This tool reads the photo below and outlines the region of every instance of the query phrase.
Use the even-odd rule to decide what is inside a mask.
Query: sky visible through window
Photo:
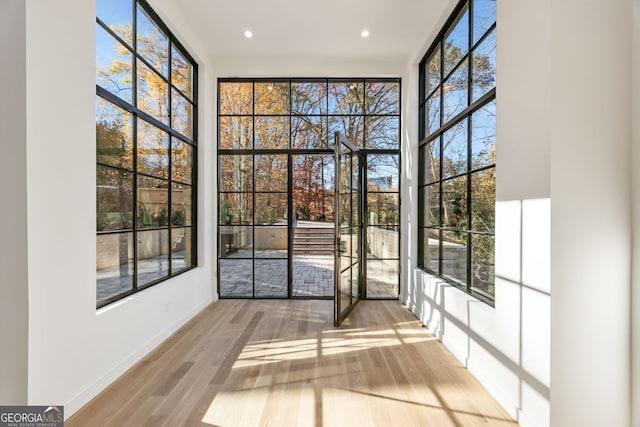
[[[98,0],[96,4],[96,181],[97,281],[96,306],[101,307],[196,266],[197,239],[195,215],[197,211],[195,202],[196,176],[193,172],[197,149],[194,122],[197,106],[197,95],[193,90],[193,82],[196,77],[196,65],[145,2],[130,0]],[[134,6],[136,11],[137,33],[132,27]]]
[[[496,0],[469,0],[459,4],[440,37],[421,61],[421,86],[425,89],[420,95],[421,144],[419,150],[421,166],[419,184],[419,237],[420,266],[486,301],[494,300],[495,214],[496,41]]]

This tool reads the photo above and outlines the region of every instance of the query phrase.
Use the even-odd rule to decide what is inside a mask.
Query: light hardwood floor
[[[435,426],[518,426],[492,397],[438,341],[424,329],[405,307],[394,301],[362,301],[339,329],[332,326],[332,302],[324,300],[221,300],[209,306],[67,421],[66,426],[225,426],[352,426]]]

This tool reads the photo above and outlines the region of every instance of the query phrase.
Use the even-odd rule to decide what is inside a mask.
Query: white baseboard
[[[163,342],[182,326],[186,323],[211,303],[213,301],[207,301],[195,307],[187,313],[150,339],[126,358],[71,399],[64,404],[64,409],[65,421],[104,390],[124,373]]]

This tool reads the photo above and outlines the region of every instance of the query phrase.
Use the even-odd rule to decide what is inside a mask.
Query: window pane
[[[172,113],[172,118],[171,127],[190,139],[193,135],[193,107],[191,103],[174,89],[173,88],[171,101]]]
[[[253,83],[249,82],[225,82],[219,84],[220,114],[230,114],[249,115],[253,113]]]
[[[440,251],[440,230],[436,229],[428,228],[423,230],[423,267],[439,275]]]
[[[455,26],[446,36],[444,47],[444,76],[448,75],[468,51],[469,39],[469,22],[468,7],[465,7],[459,16],[458,21],[454,24]]]
[[[351,195],[348,193],[344,194],[340,193],[338,197],[338,202],[340,207],[339,212],[340,216],[339,219],[339,223],[341,227],[349,227],[351,219]]]
[[[96,259],[97,269],[97,292],[96,297],[98,305],[108,299],[133,289],[133,274],[134,270],[133,255],[133,233],[117,233],[115,234],[101,234],[97,235]]]
[[[440,84],[441,78],[441,46],[442,45],[438,44],[431,56],[425,65],[425,86],[426,92],[424,95],[425,98],[429,96],[435,87]]]
[[[138,4],[137,11],[137,48],[137,53],[145,59],[159,72],[166,77],[168,77],[168,38],[151,19],[142,7]]]
[[[219,191],[241,192],[250,191],[253,187],[253,156],[249,155],[219,155],[219,175],[220,179],[219,186]]]
[[[171,202],[172,206],[171,213],[171,226],[192,226],[192,187],[185,185],[172,183]]]
[[[443,123],[447,123],[451,119],[464,110],[468,105],[468,63],[465,61],[450,75],[443,85],[444,95],[443,106]]]
[[[253,121],[251,117],[219,117],[219,140],[220,148],[225,149],[245,149],[253,147]]]
[[[159,177],[168,179],[169,153],[169,135],[165,132],[141,119],[137,119],[138,126],[137,135],[138,139],[137,150],[137,171],[143,173]]]
[[[367,198],[367,205],[368,223],[372,225],[392,225],[399,224],[399,197],[398,193],[368,193]]]
[[[169,246],[169,229],[153,230],[138,232],[136,237],[137,239],[137,246],[138,286],[140,286],[165,277],[169,275]]]
[[[473,18],[473,43],[475,44],[493,24],[496,20],[496,0],[474,0],[473,9],[474,9]]]
[[[103,88],[116,95],[128,103],[132,103],[133,93],[132,85],[133,55],[128,49],[114,38],[98,24],[96,24],[96,83]]]
[[[360,81],[354,81],[352,82],[329,82],[328,87],[328,110],[329,114],[364,114],[364,84]]]
[[[440,138],[436,138],[436,139],[427,144],[423,152],[423,161],[425,166],[424,177],[424,183],[426,184],[440,180]]]
[[[288,180],[287,169],[288,158],[287,155],[255,155],[255,190],[261,192],[268,192],[272,191],[277,192],[286,192]]]
[[[169,222],[168,199],[168,181],[140,176],[139,174],[137,193],[138,193],[137,220],[137,224],[139,228],[144,228],[167,227]]]
[[[103,166],[97,165],[96,200],[97,200],[96,223],[97,231],[121,230],[133,228],[133,174]]]
[[[367,259],[394,259],[399,258],[399,226],[391,227],[382,227],[370,226],[366,228],[367,246]]]
[[[367,168],[366,172],[368,188],[369,191],[398,191],[399,187],[399,155],[368,155],[367,160]]]
[[[133,119],[131,114],[100,97],[96,97],[96,130],[97,162],[127,169],[132,169],[132,145]]]
[[[399,114],[399,82],[383,82],[367,81],[365,84],[365,95],[366,113],[370,115]]]
[[[220,200],[219,218],[220,224],[252,224],[253,220],[253,197],[251,193],[223,193],[219,194]]]
[[[132,0],[96,0],[96,16],[127,43],[131,46],[132,44]]]
[[[351,214],[352,216],[351,223],[354,227],[360,224],[360,204],[359,206],[361,194],[353,193],[352,196],[352,201]]]
[[[309,250],[298,249],[293,257],[293,268],[292,289],[294,297],[333,297],[334,293],[334,257],[333,252],[328,252],[328,255],[318,255],[308,254]]]
[[[467,284],[467,233],[454,231],[443,231],[442,266],[442,275],[463,284]]]
[[[175,46],[172,46],[171,71],[171,83],[190,99],[193,97],[193,67],[189,61],[185,57]]]
[[[255,193],[255,224],[266,224],[271,225],[276,224],[283,225],[287,225],[288,210],[287,193]]]
[[[292,105],[292,113],[296,114],[304,115],[327,114],[327,82],[293,82],[291,87]]]
[[[254,264],[255,290],[255,297],[270,298],[283,298],[287,297],[288,291],[288,275],[287,260],[256,260]]]
[[[219,262],[219,276],[220,296],[225,297],[253,297],[253,260],[235,260],[221,259]]]
[[[472,115],[472,168],[476,169],[485,166],[495,164],[496,134],[496,103],[494,99]]]
[[[496,31],[494,30],[487,37],[472,53],[472,64],[473,68],[472,83],[472,102],[478,99],[488,91],[495,87],[496,79]]]
[[[305,116],[294,116],[292,119],[292,144],[294,149],[324,149],[329,148],[328,139],[328,128],[327,119],[323,117]]]
[[[350,190],[353,186],[353,175],[351,169],[352,164],[351,159],[349,154],[342,154],[340,157],[340,171],[338,183],[338,189],[340,193],[345,193],[349,194]]]
[[[465,175],[457,178],[443,182],[442,187],[442,223],[443,227],[463,230],[467,228],[467,179]]]
[[[398,298],[399,273],[399,262],[395,260],[378,260],[380,261],[369,260],[367,263],[367,298]]]
[[[440,201],[439,184],[435,184],[433,185],[427,186],[422,189],[423,193],[423,197],[422,201],[423,205],[423,226],[438,226],[440,223]]]
[[[443,134],[443,178],[460,174],[467,171],[468,156],[467,131],[467,120],[463,119]]]
[[[472,235],[472,272],[473,276],[472,283],[472,288],[476,291],[492,299],[495,297],[495,240],[493,236],[481,235]]]
[[[233,226],[225,225],[220,227],[219,232],[219,247],[218,256],[222,258],[253,258],[253,227],[241,226]]]
[[[428,100],[427,99],[425,114],[425,119],[428,125],[428,134],[432,133],[439,129],[441,125],[441,88],[438,88]]]
[[[298,215],[298,220],[327,221],[333,221],[334,195],[334,161],[332,155],[326,154],[324,155],[299,155],[293,156],[293,179],[292,183],[294,210]]]
[[[255,117],[255,149],[285,149],[289,147],[289,130],[290,122],[289,117]]]
[[[267,82],[256,82],[254,87],[255,93],[255,114],[276,115],[289,114],[290,95],[289,97],[289,83]]]
[[[335,133],[339,132],[357,147],[363,147],[364,131],[364,120],[362,116],[331,116],[328,118],[329,122],[329,144],[331,148],[335,146]]]
[[[472,229],[475,231],[493,233],[495,229],[495,167],[471,174],[471,194],[472,208],[471,213]]]
[[[162,78],[143,63],[142,61],[137,60],[137,107],[161,122],[168,125],[169,121],[168,112],[168,84]]]
[[[286,224],[282,225],[276,226],[258,226],[254,227],[255,253],[255,258],[287,258],[288,254],[288,228]]]
[[[192,248],[192,230],[189,226],[185,228],[173,228],[172,231],[171,252],[172,272],[175,273],[187,268],[194,266]]]
[[[222,259],[219,261],[220,269],[220,297],[253,297],[253,260],[234,260]]]
[[[352,282],[353,268],[348,268],[347,270],[340,272],[340,288],[338,291],[340,301],[339,306],[344,314],[346,309],[351,303]],[[335,273],[338,274],[338,272]]]
[[[181,182],[183,183],[192,184],[193,162],[194,161],[193,154],[193,147],[189,144],[182,141],[176,138],[172,138],[172,157],[171,162],[172,172],[172,180]]]
[[[342,255],[341,257],[343,262],[340,269],[343,269],[355,262],[354,258],[357,258],[359,250],[359,238],[360,236],[359,229],[355,227],[345,227],[341,228],[340,245]]]
[[[399,147],[399,139],[400,135],[399,130],[399,117],[389,116],[385,117],[367,117],[366,126],[366,148],[373,149],[393,149],[397,150]]]

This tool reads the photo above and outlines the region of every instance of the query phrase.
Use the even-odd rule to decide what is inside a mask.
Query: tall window
[[[367,298],[397,298],[399,285],[399,241],[400,79],[220,79],[218,87],[218,239],[219,292],[221,297],[287,298],[292,297],[331,297],[333,293],[334,135],[338,130],[362,150],[365,167],[363,174],[365,206],[362,210],[367,243],[364,251],[363,274],[367,279]],[[296,232],[303,224],[311,228],[329,226],[328,253],[320,242],[308,251],[298,250]],[[307,242],[324,241],[326,237],[311,235],[300,239]]]
[[[96,99],[97,257],[97,308],[105,305],[192,268],[196,265],[196,218],[197,64],[144,0],[97,0],[96,39]]]
[[[496,42],[496,0],[466,0],[459,4],[420,64],[420,82],[419,211],[419,263],[421,267],[489,303],[494,300],[495,218]]]

